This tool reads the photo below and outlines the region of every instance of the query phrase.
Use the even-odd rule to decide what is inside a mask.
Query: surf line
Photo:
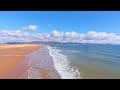
[[[62,54],[61,54],[59,49],[55,49],[54,47],[48,46],[46,47],[49,49],[49,53],[52,57],[53,58],[54,66],[56,70],[59,74],[62,79],[82,79],[80,76],[80,72],[78,71],[76,67],[71,66],[69,61],[67,57],[68,56],[66,56]]]

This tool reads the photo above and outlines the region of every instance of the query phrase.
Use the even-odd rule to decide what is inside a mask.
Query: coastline
[[[0,61],[1,59],[0,63],[1,67],[0,65],[0,79],[59,79],[61,78],[57,72],[54,67],[54,63],[51,56],[49,54],[49,49],[48,51],[47,45],[45,45],[39,44],[41,45],[35,44],[28,44],[30,45],[23,44],[25,45],[21,44],[20,45],[18,44],[13,45],[11,44],[5,44],[0,47]],[[37,77],[36,77],[35,73],[38,73]]]
[[[54,63],[54,67],[62,79],[83,79],[81,76],[81,75],[77,68],[71,65],[71,63],[66,55],[65,55],[61,52],[62,50],[57,48],[56,46],[50,47],[52,46],[47,46],[48,50],[49,48],[49,53],[51,57],[52,55],[52,59]]]
[[[26,55],[29,54],[29,53],[34,51],[43,46],[42,44],[36,45],[38,44],[13,44],[15,45],[9,44],[3,44],[5,45],[1,45],[0,48],[0,78],[3,79],[16,79],[20,77],[22,75],[23,75],[24,72],[29,68],[27,64],[28,62],[26,59]]]
[[[23,44],[20,44],[16,45],[4,45],[1,47],[0,48],[1,52],[0,53],[0,73],[0,78],[3,79],[82,79],[80,76],[80,72],[75,67],[71,66],[69,60],[67,60],[67,56],[63,55],[65,54],[60,53],[61,50],[58,49],[50,46],[49,45],[37,44],[27,44],[29,45]],[[3,59],[4,56],[4,61]]]
[[[29,62],[28,61],[28,66],[32,67],[29,69],[28,76],[29,79],[60,79],[61,78],[59,74],[54,67],[54,63],[52,58],[49,53],[49,51],[47,47],[48,46],[45,46],[35,51],[30,53],[30,54],[27,55],[27,59]]]

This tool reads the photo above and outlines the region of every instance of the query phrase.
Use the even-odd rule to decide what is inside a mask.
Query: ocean
[[[29,55],[29,57],[31,56],[33,59],[32,58],[30,65],[31,65],[33,69],[29,71],[29,78],[43,78],[41,77],[40,76],[40,68],[46,68],[49,74],[50,75],[45,77],[49,78],[64,79],[120,79],[120,45],[99,44],[48,44],[48,45],[41,49],[36,53],[38,54]],[[34,57],[32,56],[37,55],[38,59],[35,59],[34,62],[33,62]],[[35,76],[35,70],[37,74]]]

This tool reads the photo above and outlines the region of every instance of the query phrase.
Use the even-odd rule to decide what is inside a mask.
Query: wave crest
[[[53,47],[47,46],[48,50],[49,48],[49,53],[53,58],[54,66],[57,71],[63,80],[64,79],[78,79],[82,78],[80,77],[80,73],[77,69],[77,68],[71,66],[69,61],[68,61],[66,56],[60,53],[60,50],[57,49]]]

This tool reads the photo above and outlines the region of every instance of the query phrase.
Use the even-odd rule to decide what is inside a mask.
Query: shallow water
[[[120,58],[119,60],[120,56],[120,45],[109,45],[105,44],[107,45],[91,44],[51,44],[50,46],[54,47],[58,50],[60,50],[60,52],[58,52],[66,56],[68,61],[70,62],[71,66],[76,68],[80,73],[80,77],[83,78],[90,79],[88,78],[97,79],[109,79],[120,78]]]
[[[27,55],[27,59],[29,62],[28,61],[28,66],[30,66],[30,68],[28,72],[28,79],[57,79],[55,78],[59,79],[60,77],[56,70],[55,71],[54,64],[52,58],[49,54],[49,52],[46,46],[42,48],[41,48],[36,51],[32,52],[31,54]]]

